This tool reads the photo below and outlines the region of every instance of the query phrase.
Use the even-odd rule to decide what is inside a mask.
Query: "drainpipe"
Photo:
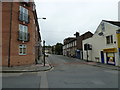
[[[10,29],[9,42],[8,55],[8,67],[10,67],[10,57],[11,45],[11,37],[12,25],[12,14],[13,2],[11,2],[11,6],[10,15]]]

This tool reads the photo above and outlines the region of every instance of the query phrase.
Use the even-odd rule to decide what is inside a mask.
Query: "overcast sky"
[[[80,35],[88,31],[90,31],[93,33],[95,32],[97,28],[101,21],[102,20],[108,20],[117,21],[118,19],[118,1],[120,0],[35,0],[36,4],[36,6],[38,17],[39,18],[45,17],[47,19],[45,20],[39,19],[39,23],[40,25],[42,40],[44,40],[46,41],[46,45],[53,45],[57,43],[58,42],[63,43],[63,40],[68,37],[74,37],[74,35],[73,35],[76,31],[80,33]]]

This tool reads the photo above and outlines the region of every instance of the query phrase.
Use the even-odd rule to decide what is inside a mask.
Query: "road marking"
[[[48,82],[46,72],[39,72],[38,75],[41,76],[40,88],[43,88],[44,90],[44,88],[48,89]],[[40,89],[40,90],[41,90],[42,89]]]

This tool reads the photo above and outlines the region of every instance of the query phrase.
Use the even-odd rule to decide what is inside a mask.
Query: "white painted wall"
[[[120,0],[118,3],[118,21],[120,21]]]
[[[97,62],[101,62],[101,58],[100,51],[101,51],[106,48],[117,48],[118,46],[117,47],[118,44],[117,43],[116,30],[118,30],[118,27],[112,24],[106,22],[102,21],[100,24],[97,29],[93,36],[94,37],[89,38],[85,40],[83,40],[83,48],[84,50],[84,44],[89,43],[87,44],[92,44],[92,50],[89,51],[89,60]],[[114,44],[108,45],[106,43],[106,36],[108,36],[109,35],[113,35],[113,42],[116,41],[116,44],[112,43]],[[83,50],[83,60],[84,58],[86,61],[87,56],[86,58],[87,54],[86,56],[86,51]],[[103,32],[101,28],[101,23],[103,23],[104,22],[105,28],[105,32],[104,30]],[[114,53],[116,54],[115,57],[116,55],[115,59],[117,60],[116,64],[118,65],[118,53]],[[102,31],[103,33],[104,33],[104,36],[99,36],[98,33]],[[104,55],[105,62],[106,64],[106,52]],[[95,57],[99,57],[99,61],[96,60]]]

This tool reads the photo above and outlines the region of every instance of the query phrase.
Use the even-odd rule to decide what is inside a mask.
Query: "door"
[[[101,51],[101,62],[104,63],[104,53],[105,52]]]
[[[115,54],[113,53],[106,53],[107,63],[108,64],[115,65]]]

